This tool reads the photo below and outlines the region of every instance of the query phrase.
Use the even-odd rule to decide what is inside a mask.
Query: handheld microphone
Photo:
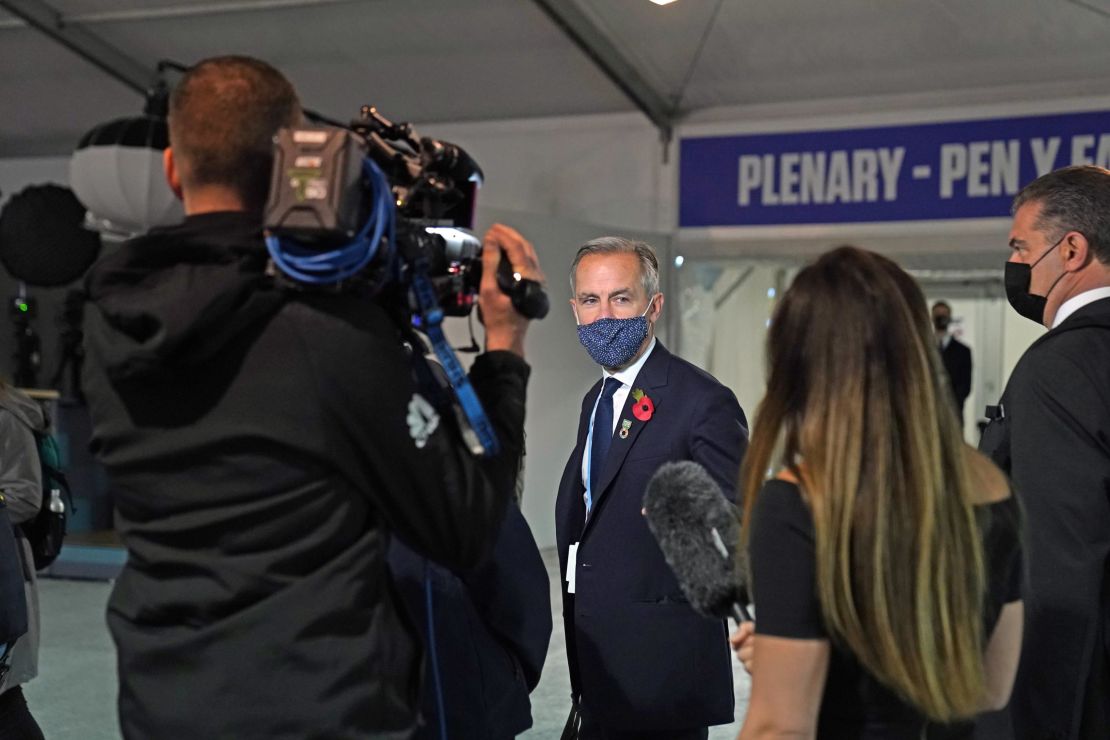
[[[700,464],[689,460],[664,464],[651,478],[644,496],[644,510],[648,526],[692,607],[702,615],[715,618],[733,617],[739,622],[752,619],[744,605],[747,591],[743,576],[744,569],[736,558],[739,529],[739,515],[735,507],[725,498],[717,484]]]

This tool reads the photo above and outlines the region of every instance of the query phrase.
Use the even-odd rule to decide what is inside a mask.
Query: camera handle
[[[506,252],[502,249],[496,277],[497,283],[501,291],[510,297],[514,309],[523,316],[529,319],[542,319],[547,315],[550,306],[548,297],[541,284],[537,281],[523,277],[520,273],[513,270]]]

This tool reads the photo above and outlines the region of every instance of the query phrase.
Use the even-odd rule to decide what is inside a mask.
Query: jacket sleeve
[[[970,348],[961,345],[961,349],[959,361],[959,365],[952,379],[953,390],[957,400],[961,403],[970,395],[972,380],[972,354]]]
[[[721,488],[726,498],[737,504],[742,500],[737,491],[740,464],[748,446],[748,432],[746,418],[734,394],[727,387],[718,384],[712,393],[705,394],[701,403],[696,409],[692,423],[691,459],[704,467]]]
[[[327,306],[327,310],[300,312],[303,349],[314,365],[316,391],[323,404],[320,426],[329,435],[326,444],[331,462],[370,503],[372,516],[383,520],[387,530],[403,539],[413,550],[452,569],[476,566],[489,551],[514,490],[524,435],[525,392],[530,369],[524,360],[509,352],[488,352],[477,357],[468,376],[500,442],[500,452],[492,458],[475,458],[463,441],[453,405],[437,403],[435,390],[418,383],[417,364],[425,361],[406,349],[396,325],[384,314],[363,303]]]
[[[466,587],[471,601],[481,616],[483,622],[513,653],[521,664],[529,691],[538,684],[547,653],[552,630],[552,616],[549,578],[540,552],[526,520],[515,504],[510,504],[490,557],[477,567],[459,574]]]
[[[8,412],[0,410],[0,489],[7,500],[8,514],[13,524],[19,524],[33,519],[40,509],[42,498],[41,469],[37,453],[37,448],[32,431]]]
[[[1013,389],[1011,428],[1012,452],[1011,473],[1014,489],[1025,509],[1027,569],[1030,586],[1020,680],[1036,692],[1036,714],[1059,719],[1073,716],[1077,696],[1084,696],[1084,671],[1060,670],[1060,666],[1088,665],[1092,658],[1090,651],[1100,630],[1098,605],[1106,576],[1105,565],[1110,554],[1110,465],[1110,426],[1105,414],[1110,405],[1110,389],[1093,378],[1078,358],[1061,353],[1057,342],[1049,341],[1033,350],[1037,354],[1022,361],[1011,382]]]

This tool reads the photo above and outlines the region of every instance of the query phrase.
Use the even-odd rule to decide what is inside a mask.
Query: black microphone
[[[715,618],[734,617],[738,622],[752,619],[744,605],[747,591],[743,575],[745,568],[738,562],[736,553],[740,523],[738,511],[724,496],[717,484],[700,464],[689,460],[663,464],[648,483],[643,502],[648,526],[692,607],[702,615]]]

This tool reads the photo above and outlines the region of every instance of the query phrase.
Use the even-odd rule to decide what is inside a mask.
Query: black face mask
[[[950,317],[944,316],[934,316],[933,321],[934,327],[936,331],[946,331],[950,324]]]
[[[1014,310],[1020,315],[1037,323],[1043,323],[1048,294],[1042,296],[1029,293],[1033,268],[1062,243],[1064,236],[1032,264],[1012,262],[1005,262],[1004,285],[1008,301]],[[1066,272],[1063,272],[1048,290],[1049,294]]]

